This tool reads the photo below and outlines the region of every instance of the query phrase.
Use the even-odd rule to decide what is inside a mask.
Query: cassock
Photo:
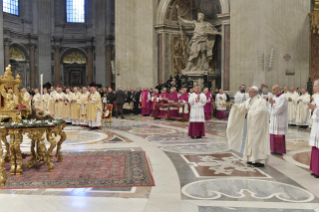
[[[238,91],[235,95],[234,98],[235,105],[236,104],[241,104],[245,102],[249,99],[249,97],[248,93],[243,93]]]
[[[157,115],[161,115],[159,113],[159,108],[156,109],[155,106],[160,100],[160,94],[156,94],[154,93],[151,98],[152,106],[151,105],[152,115],[154,118],[155,114]]]
[[[54,89],[54,91],[50,93],[50,96],[48,108],[48,112],[52,115],[56,117],[55,107],[56,101],[56,95],[58,94]]]
[[[204,123],[205,125],[205,120],[204,107],[206,104],[207,99],[205,94],[204,93],[200,93],[198,94],[194,93],[192,94],[191,94],[188,101],[191,107],[190,117],[189,124],[188,136],[193,137],[200,137],[205,136],[205,128]],[[200,95],[199,97],[198,99],[198,95]]]
[[[189,104],[188,106],[189,96],[188,98],[189,94],[187,93],[182,94],[179,98],[178,102],[180,103],[178,104],[183,104],[184,106],[184,112],[183,114],[183,109],[181,108],[179,108],[179,116],[181,117],[185,117],[183,118],[188,119],[189,117]]]
[[[75,125],[79,125],[81,124],[80,119],[80,106],[79,102],[81,97],[81,93],[79,92],[77,92],[73,94],[73,96],[71,104],[71,114],[72,124]]]
[[[270,121],[269,127],[270,139],[270,144],[271,152],[275,153],[284,154],[286,153],[286,148],[285,135],[287,134],[288,130],[288,101],[286,97],[281,93],[280,93],[274,97],[272,98],[275,102],[272,107],[270,103],[269,105]]]
[[[88,92],[82,94],[80,100],[79,98],[78,103],[80,106],[80,124],[83,126],[89,126],[89,120],[87,118],[87,112],[88,96],[91,94]]]
[[[71,104],[73,97],[73,93],[70,92],[69,94],[65,94],[65,97],[63,107],[63,111],[62,116],[66,123],[72,123],[71,114]]]
[[[34,95],[33,98],[33,104],[36,108],[40,108],[41,106],[41,97],[40,93],[38,93]]]
[[[312,128],[313,120],[311,117],[312,115],[311,116],[312,111],[310,109],[309,111],[309,118],[310,116],[309,120],[308,125],[309,123],[309,128]],[[318,93],[316,93],[312,95],[313,101],[312,100],[311,104],[315,104],[315,101],[314,101],[316,97],[317,95],[318,97]]]
[[[150,115],[151,105],[151,95],[149,90],[145,90],[144,92],[143,90],[140,96],[141,115],[148,116],[146,115]]]
[[[220,119],[227,118],[227,104],[226,102],[227,98],[225,94],[219,94],[219,92],[216,96],[215,100],[216,106],[216,118]]]
[[[228,140],[229,148],[242,153],[244,160],[254,163],[264,163],[269,158],[270,154],[270,149],[269,122],[269,114],[267,104],[265,100],[258,95],[251,99],[247,100],[244,104],[234,104],[231,109],[228,121],[228,124],[226,132]],[[244,113],[247,109],[249,114]]]
[[[102,107],[102,103],[100,94],[96,91],[93,93],[91,93],[89,103],[91,104],[88,104],[89,110],[88,118],[89,122],[89,127],[93,128],[96,127],[101,127],[101,123]]]
[[[315,175],[319,176],[319,96],[318,94],[314,100],[316,107],[313,112],[312,115],[313,122],[313,126],[311,130],[309,144],[312,148],[310,164],[310,169]]]
[[[288,99],[288,124],[291,125],[296,125],[296,116],[298,103],[297,102],[299,98],[299,96],[297,92],[293,92],[295,93],[290,93]]]
[[[205,106],[204,107],[205,119],[207,120],[211,119],[212,109],[212,105],[213,101],[212,94],[209,92],[207,92],[206,97],[207,98],[207,102]]]
[[[57,93],[56,95],[55,108],[56,117],[63,118],[63,113],[64,105],[65,95],[62,91],[61,93]]]
[[[43,109],[46,113],[48,111],[48,107],[50,99],[50,95],[47,93],[42,95],[44,96],[42,97],[43,99]]]
[[[310,95],[307,93],[302,95],[298,98],[298,103],[296,117],[296,124],[297,126],[306,127],[308,126],[309,118],[309,110],[308,103],[310,103]]]
[[[173,101],[173,105],[175,103],[177,103],[178,99],[178,93],[176,92],[172,92],[174,93],[169,93],[168,96],[168,101]],[[178,117],[178,108],[176,107],[170,107],[170,117]]]
[[[167,103],[167,99],[169,94],[170,93],[164,92],[162,94],[161,92],[160,98],[161,104],[165,104]],[[160,112],[161,116],[167,116],[167,108],[160,108]]]

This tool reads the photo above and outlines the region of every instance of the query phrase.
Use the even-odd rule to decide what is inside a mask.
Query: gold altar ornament
[[[310,28],[312,33],[318,33],[319,35],[319,0],[312,0],[312,11],[313,12],[309,13],[310,19]]]

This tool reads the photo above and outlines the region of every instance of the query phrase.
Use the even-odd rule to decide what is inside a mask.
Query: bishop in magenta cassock
[[[151,100],[150,91],[144,87],[142,92],[140,96],[141,113],[141,115],[146,116],[150,115],[151,107]]]
[[[188,119],[189,117],[189,107],[188,103],[189,99],[189,94],[188,96],[187,90],[188,89],[184,88],[182,90],[181,96],[180,96],[178,101],[180,105],[181,104],[184,105],[184,112],[183,114],[183,110],[181,107],[179,110],[179,116],[181,117],[185,117],[183,118]]]
[[[312,146],[311,158],[310,163],[310,170],[313,172],[310,174],[316,178],[319,178],[319,95],[317,95],[314,100],[314,104],[309,103],[308,106],[312,112],[313,125],[312,126],[310,136],[309,145]],[[313,89],[315,93],[319,93],[319,79],[318,79],[314,81],[314,84]]]
[[[207,120],[211,119],[212,107],[213,100],[211,92],[209,92],[208,88],[205,88],[204,90],[204,94],[205,94],[207,99],[206,103],[207,102],[205,106],[204,107],[205,119]]]
[[[201,87],[197,86],[194,89],[195,93],[191,94],[189,97],[189,103],[191,107],[190,117],[188,135],[189,136],[193,138],[202,138],[202,136],[205,136],[205,125],[204,127],[205,122],[204,107],[206,105],[207,101],[206,96],[205,94],[200,92],[200,88]]]
[[[163,88],[163,90],[160,96],[160,103],[163,104],[167,103],[167,99],[169,94],[167,92],[167,88]],[[167,116],[167,108],[160,108],[160,115],[163,116]]]
[[[274,85],[272,89],[274,95],[277,95],[269,99],[269,104],[270,122],[269,126],[270,140],[270,144],[271,152],[274,153],[281,154],[285,154],[286,152],[286,148],[285,135],[287,134],[288,130],[288,101],[284,94],[283,95],[280,91],[280,87],[278,85]]]
[[[176,88],[171,88],[170,90],[170,94],[168,96],[168,103],[172,104],[176,104],[178,100],[178,94],[175,89]],[[171,107],[170,110],[170,117],[178,117],[178,108],[176,107]]]
[[[161,115],[157,113],[159,113],[158,107],[156,110],[155,106],[158,102],[159,104],[160,95],[158,89],[156,89],[155,88],[154,93],[151,98],[152,106],[151,105],[152,115],[154,117],[156,112],[157,115]]]

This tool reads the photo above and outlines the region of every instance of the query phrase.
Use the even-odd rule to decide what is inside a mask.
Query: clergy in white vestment
[[[99,129],[101,126],[102,107],[102,102],[100,94],[96,91],[96,88],[92,86],[90,90],[91,92],[90,99],[89,97],[90,106],[90,110],[89,108],[90,114],[88,114],[89,123],[89,127],[92,129]]]
[[[57,88],[58,93],[56,94],[55,99],[56,100],[55,103],[55,116],[59,118],[63,118],[63,112],[64,106],[65,94],[66,93],[62,92],[62,86],[58,85]]]
[[[90,93],[87,91],[87,87],[83,87],[82,90],[83,92],[78,102],[80,106],[80,122],[81,126],[86,127],[84,126],[89,126],[89,121],[87,115],[87,106],[89,98]]]
[[[202,138],[202,136],[205,136],[205,122],[204,107],[207,103],[207,99],[205,94],[200,92],[200,88],[201,87],[197,86],[194,89],[195,93],[190,94],[189,99],[189,103],[191,108],[190,115],[189,126],[188,135],[192,138]]]
[[[245,101],[250,98],[249,97],[248,93],[246,93],[246,89],[245,85],[243,85],[239,87],[239,91],[235,94],[234,99],[235,104],[241,104],[245,102],[247,102]]]
[[[311,117],[312,113],[311,115],[312,112],[309,108],[309,115],[310,119],[309,117],[309,121],[308,125],[309,123],[309,128],[312,128],[313,120]],[[315,101],[316,96],[318,96],[318,93],[314,93],[311,97],[311,104],[315,104],[314,99]]]
[[[39,92],[39,91],[38,87],[36,90],[35,88],[35,95],[34,95],[32,100],[33,104],[36,108],[40,108],[41,106],[41,96]]]
[[[28,109],[31,109],[31,96],[28,92],[26,88],[23,88],[23,98],[25,102],[28,102],[28,105],[26,105]]]
[[[48,108],[48,112],[52,115],[56,117],[55,107],[56,101],[56,96],[58,93],[55,89],[55,88],[53,85],[50,90],[51,91],[50,96]]]
[[[65,99],[64,97],[63,111],[62,116],[66,123],[72,123],[71,114],[71,103],[73,98],[73,94],[68,87],[66,90]]]
[[[286,148],[285,135],[287,134],[288,130],[288,101],[286,97],[281,93],[280,88],[278,85],[274,85],[272,89],[273,93],[275,96],[269,100],[269,104],[270,122],[269,126],[270,140],[270,148],[272,153],[279,154],[285,154],[286,152]]]
[[[284,87],[283,95],[284,95],[287,100],[287,102],[290,97],[290,92],[289,92],[287,87]]]
[[[318,94],[314,100],[314,104],[309,103],[308,105],[310,109],[312,112],[313,125],[311,130],[309,144],[312,148],[310,164],[310,169],[312,172],[312,174],[310,174],[316,178],[319,178],[319,96]],[[315,93],[319,93],[319,80],[315,80],[314,83],[313,89]]]
[[[302,94],[303,95],[299,96],[297,103],[298,102],[296,117],[296,125],[303,128],[307,128],[309,123],[309,110],[308,103],[310,103],[310,96],[307,92],[305,88],[303,88],[302,90]]]
[[[270,155],[270,149],[269,122],[269,114],[267,104],[265,100],[258,95],[258,89],[255,85],[249,89],[249,95],[250,99],[243,104],[234,104],[231,109],[228,121],[228,125],[226,131],[228,140],[229,148],[242,153],[243,154],[243,158],[247,163],[256,167],[263,167]]]
[[[227,97],[226,95],[222,89],[220,89],[218,94],[217,94],[215,98],[216,110],[216,118],[219,119],[227,118],[227,105],[226,100],[227,102]]]
[[[80,106],[79,101],[81,97],[81,93],[78,91],[78,87],[74,87],[73,92],[74,90],[74,92],[71,104],[71,113],[72,125],[79,125],[81,124],[80,117]]]
[[[270,105],[268,103],[269,99],[270,99],[274,96],[269,92],[268,91],[268,86],[266,85],[264,85],[262,89],[261,97],[263,98],[267,101],[267,105]]]
[[[297,92],[295,91],[295,87],[291,87],[290,91],[291,91],[289,96],[288,99],[288,124],[291,125],[296,125],[296,117],[298,102],[299,96]]]
[[[47,112],[48,111],[48,107],[50,99],[50,96],[47,91],[47,88],[44,88],[43,91],[43,98],[42,96],[43,102],[43,111]]]

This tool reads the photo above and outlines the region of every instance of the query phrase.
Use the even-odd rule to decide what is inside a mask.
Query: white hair
[[[259,87],[255,86],[250,87],[255,91],[258,92],[258,88]]]

